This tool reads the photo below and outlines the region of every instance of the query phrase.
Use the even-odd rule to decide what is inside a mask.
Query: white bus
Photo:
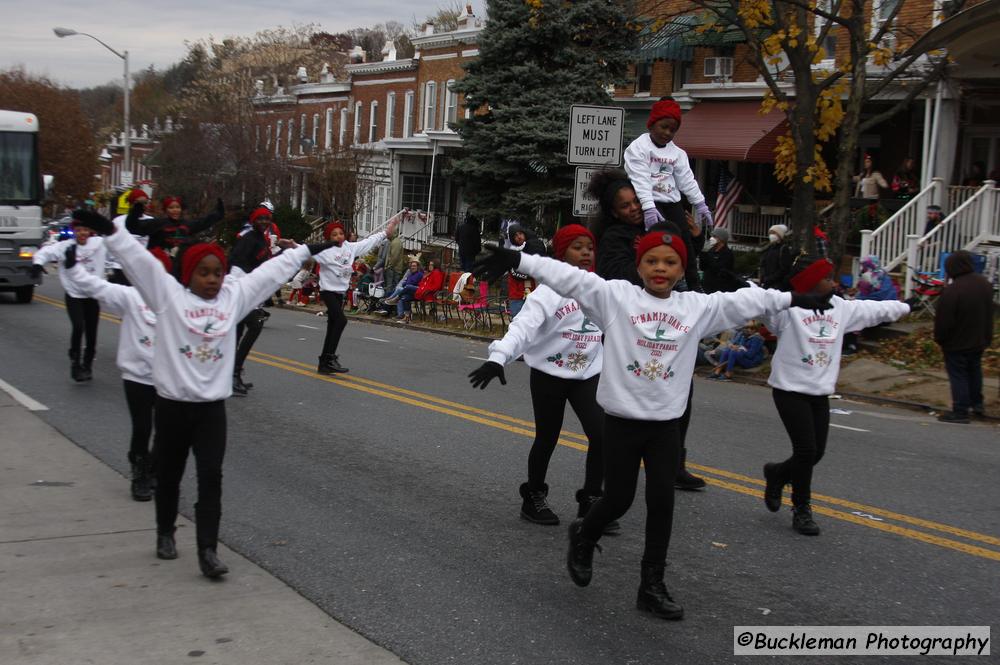
[[[29,113],[0,110],[0,290],[13,290],[19,303],[28,303],[32,300],[35,283],[30,274],[33,256],[43,241],[42,205],[45,189],[39,167],[38,148],[38,121],[35,115]]]

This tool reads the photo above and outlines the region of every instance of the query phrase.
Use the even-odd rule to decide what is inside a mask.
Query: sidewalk
[[[232,572],[220,582],[209,581],[198,573],[192,522],[181,518],[177,535],[179,559],[165,562],[154,557],[153,503],[136,503],[129,498],[125,479],[59,433],[4,392],[0,391],[0,506],[0,586],[4,589],[0,612],[0,663],[24,665],[94,663],[105,665],[200,663],[244,665],[326,663],[398,665],[404,661],[340,624],[272,575],[222,545],[219,553]]]

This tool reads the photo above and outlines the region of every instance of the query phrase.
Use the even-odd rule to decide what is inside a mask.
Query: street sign
[[[132,171],[123,170],[121,173],[121,185],[127,187],[131,187],[133,183],[133,175]]]
[[[571,109],[567,161],[570,165],[602,165],[619,166],[622,161],[622,145],[624,122],[624,109],[620,108],[582,105],[572,105]]]
[[[589,195],[586,191],[593,174],[599,172],[601,168],[577,167],[576,172],[574,192],[574,216],[583,217],[589,216],[597,210],[599,205],[598,199]]]

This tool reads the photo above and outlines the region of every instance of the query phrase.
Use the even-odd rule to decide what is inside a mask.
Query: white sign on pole
[[[571,110],[567,160],[570,165],[604,165],[619,166],[622,161],[622,144],[624,124],[624,109],[620,108],[580,105],[572,105]]]
[[[585,217],[595,212],[598,208],[599,204],[598,199],[589,195],[586,191],[593,174],[599,172],[600,168],[577,167],[576,172],[574,192],[574,216]]]
[[[121,173],[121,184],[126,187],[131,187],[133,183],[133,175],[132,171],[127,171],[123,170]]]

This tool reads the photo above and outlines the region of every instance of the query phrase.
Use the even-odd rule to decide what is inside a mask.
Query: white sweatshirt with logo
[[[122,318],[116,361],[123,379],[153,386],[152,364],[156,333],[156,314],[146,305],[136,288],[111,283],[94,277],[79,265],[75,265],[66,274],[86,296],[98,300],[102,308]]]
[[[626,170],[644,211],[654,207],[656,201],[670,203],[679,202],[682,192],[693,207],[705,200],[691,168],[686,152],[671,141],[661,148],[654,143],[647,132],[634,140],[625,151],[624,160]]]
[[[317,254],[313,257],[320,266],[319,283],[321,291],[329,291],[341,293],[345,293],[349,285],[355,259],[359,255],[363,256],[386,239],[385,232],[379,231],[358,242],[345,241],[339,246],[331,247]]]
[[[765,318],[765,324],[779,339],[772,361],[768,384],[777,389],[817,396],[825,396],[834,393],[839,375],[843,335],[848,332],[859,330],[885,322],[897,320],[911,311],[906,303],[894,301],[848,300],[835,296],[831,299],[832,309],[815,314],[812,310],[792,308]]]
[[[490,344],[489,360],[504,365],[522,355],[528,366],[555,377],[580,380],[587,379],[601,372],[603,353],[602,332],[583,311],[575,300],[561,296],[544,284],[530,293],[518,315],[511,321],[508,331],[503,338]]]
[[[773,290],[745,289],[730,293],[718,292],[710,295],[694,292],[673,293],[667,298],[659,298],[625,280],[605,280],[594,274],[549,258],[521,254],[519,270],[535,277],[556,292],[576,300],[605,334],[603,365],[597,395],[598,402],[606,412],[619,417],[649,421],[664,421],[679,418],[685,410],[700,339],[716,332],[742,325],[749,319],[789,308],[792,294]]]
[[[308,248],[302,245],[275,257],[240,279],[225,279],[216,298],[209,300],[200,298],[164,271],[162,264],[128,233],[118,232],[107,237],[107,245],[118,257],[126,274],[157,318],[157,338],[153,359],[153,379],[158,395],[172,400],[188,402],[210,402],[225,399],[231,395],[236,343],[236,325],[260,302],[280,287],[310,257]]]
[[[76,298],[88,298],[75,282],[67,276],[64,267],[66,249],[72,244],[77,244],[77,264],[94,277],[101,280],[105,280],[105,264],[107,252],[104,239],[95,235],[87,239],[86,244],[80,246],[75,239],[67,239],[42,248],[33,256],[33,264],[42,265],[54,261],[59,263],[59,278],[64,291],[70,296]]]

